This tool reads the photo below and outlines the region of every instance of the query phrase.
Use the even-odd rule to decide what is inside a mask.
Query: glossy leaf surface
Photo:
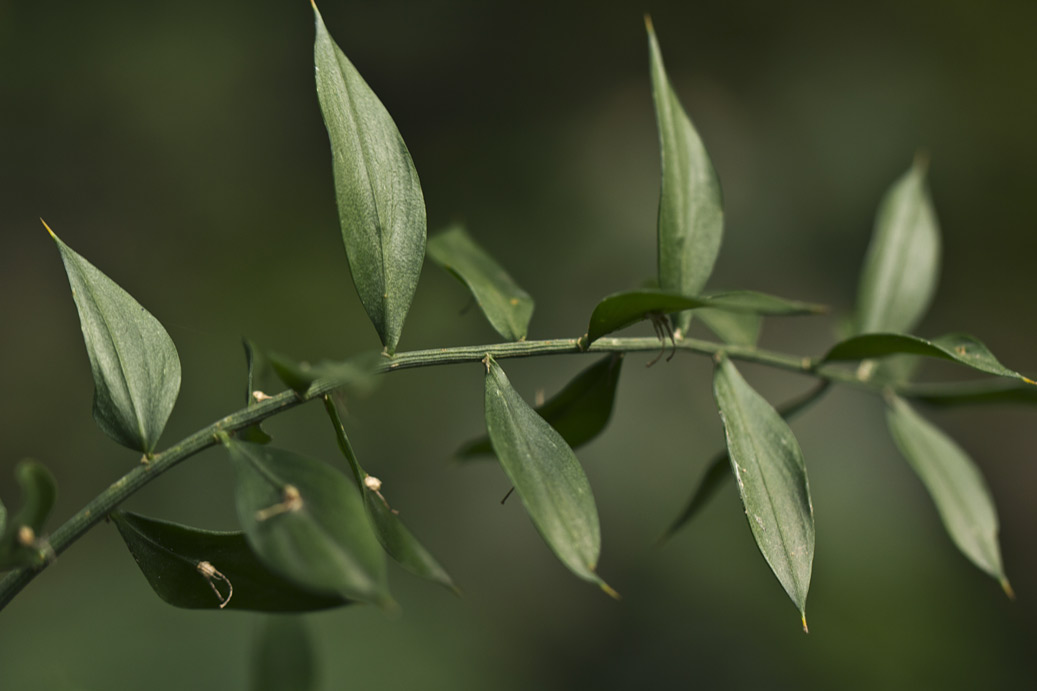
[[[571,448],[575,449],[590,441],[601,433],[607,425],[612,413],[622,362],[622,354],[613,354],[600,360],[581,372],[554,396],[535,409],[537,413],[557,431]],[[458,459],[465,460],[494,454],[493,447],[488,437],[482,437],[465,444],[457,453]]]
[[[714,382],[714,393],[725,431],[731,464],[753,536],[772,570],[805,619],[805,605],[810,582],[815,536],[812,506],[804,460],[798,444],[787,424],[770,404],[747,384],[730,360],[725,358],[717,367]]]
[[[533,300],[490,255],[478,245],[462,227],[455,226],[434,236],[428,241],[427,254],[433,261],[454,275],[468,287],[480,308],[494,329],[503,337],[512,341],[525,340],[534,307]]]
[[[346,477],[325,463],[285,450],[227,439],[225,443],[230,453],[237,479],[235,496],[238,516],[251,548],[268,567],[302,587],[321,593],[388,606],[392,605],[388,590],[384,555],[367,518],[361,499]]]
[[[23,460],[16,465],[14,473],[21,492],[21,504],[17,512],[8,515],[0,504],[0,521],[0,570],[29,566],[36,566],[53,556],[48,545],[42,536],[45,523],[53,508],[57,491],[56,483],[50,471],[42,464],[33,460]]]
[[[940,256],[940,238],[937,220],[925,182],[926,164],[920,159],[891,186],[880,204],[874,229],[863,267],[857,301],[856,333],[888,332],[907,333],[915,327],[924,315],[935,292],[938,279]]]
[[[963,449],[936,427],[916,413],[909,405],[899,398],[892,398],[887,413],[887,422],[897,446],[922,481],[936,505],[943,524],[956,545],[975,565],[997,579],[1010,592],[1003,569],[997,537],[999,528],[995,507],[989,490],[978,469]]]
[[[711,273],[720,248],[723,231],[723,212],[720,186],[714,168],[701,139],[679,101],[666,73],[659,44],[650,21],[646,21],[649,43],[651,82],[659,136],[661,163],[661,179],[658,215],[658,271],[659,285],[663,290],[684,295],[697,295],[704,287]],[[690,315],[681,315],[676,326],[686,332]]]
[[[614,594],[595,572],[600,551],[600,530],[596,507],[589,483],[575,455],[558,432],[539,416],[517,393],[496,361],[487,355],[485,385],[485,413],[488,432],[495,452],[505,473],[510,480],[538,531],[558,557],[572,572]]]
[[[334,379],[342,383],[338,388],[353,396],[367,396],[376,388],[378,381],[376,372],[383,359],[378,353],[365,353],[340,361],[322,361],[312,365],[306,362],[298,362],[287,357],[276,353],[268,353],[267,356],[275,372],[282,382],[301,396],[309,396],[308,390],[317,379]]]
[[[199,529],[126,512],[114,512],[111,517],[131,554],[151,587],[162,600],[176,607],[195,609],[221,609],[221,603],[227,609],[273,612],[301,612],[319,610],[350,604],[347,600],[337,596],[315,593],[299,586],[271,570],[254,554],[242,532],[220,532]],[[208,562],[221,576],[207,575],[197,565]]]
[[[823,361],[840,361],[879,358],[895,355],[916,355],[949,360],[988,373],[1032,383],[1020,374],[1003,366],[986,347],[983,343],[972,337],[964,334],[949,334],[931,341],[903,334],[882,334],[861,335],[839,343],[826,354]]]
[[[314,656],[312,639],[303,619],[299,617],[270,617],[260,626],[252,656],[250,691],[310,691],[317,687],[316,663]]]
[[[334,403],[329,396],[324,398],[325,408],[334,426],[339,446],[350,466],[363,497],[365,507],[379,541],[387,553],[404,568],[418,576],[440,584],[456,593],[457,588],[449,574],[411,532],[388,503],[381,491],[380,480],[370,484],[369,475],[359,463]]]
[[[316,33],[314,52],[317,93],[331,144],[336,195],[343,238],[354,284],[365,309],[388,352],[394,353],[415,291],[425,254],[426,234],[426,212],[418,176],[409,152],[393,120],[378,98],[330,36],[315,5]]]
[[[122,445],[146,453],[153,452],[176,401],[181,381],[181,367],[175,346],[162,325],[122,288],[60,240],[48,227],[61,255],[78,312],[95,385],[92,414],[102,430]]]

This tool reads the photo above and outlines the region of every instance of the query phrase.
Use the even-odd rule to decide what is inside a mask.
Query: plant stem
[[[48,541],[53,555],[60,554],[123,502],[148,483],[184,460],[219,442],[219,434],[240,430],[329,392],[343,384],[337,378],[316,380],[302,396],[289,390],[229,415],[202,429],[142,463],[120,478],[53,532]],[[399,353],[381,363],[377,371],[383,373],[406,369],[481,361],[488,354],[499,359],[565,354],[657,351],[661,342],[655,338],[600,338],[583,351],[575,339],[558,339],[432,349]],[[819,367],[816,360],[748,347],[728,345],[688,338],[674,344],[677,350],[712,356],[722,352],[732,359],[761,364],[817,377],[825,381],[856,385],[878,390],[876,386],[861,381],[850,371],[829,366]],[[49,558],[41,564],[13,571],[0,578],[0,611],[51,562]]]

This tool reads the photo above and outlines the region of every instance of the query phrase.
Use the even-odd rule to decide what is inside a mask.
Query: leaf
[[[513,341],[525,340],[529,323],[534,307],[533,300],[490,255],[478,246],[462,226],[455,226],[430,238],[426,251],[431,259],[467,285],[480,308],[495,330],[506,339]]]
[[[378,353],[365,353],[340,361],[322,361],[314,365],[304,362],[297,362],[285,356],[275,353],[268,353],[267,357],[278,377],[304,399],[310,397],[309,388],[318,380],[332,379],[341,382],[338,387],[353,396],[362,397],[372,393],[378,384],[377,372],[383,358]]]
[[[716,173],[700,138],[672,88],[666,74],[660,48],[651,21],[646,18],[650,55],[650,70],[659,137],[661,160],[661,181],[658,218],[658,259],[659,285],[663,290],[684,295],[696,295],[703,289],[711,273],[720,248],[723,230],[723,215],[721,191]],[[691,315],[681,315],[676,326],[686,332]]]
[[[804,460],[798,444],[787,424],[769,403],[748,385],[730,360],[724,358],[717,367],[714,382],[714,393],[725,431],[731,464],[753,536],[772,570],[803,616],[803,623],[806,630],[805,607],[810,581],[815,539],[813,512]]]
[[[425,254],[426,232],[426,212],[418,176],[409,152],[394,122],[381,102],[330,36],[319,12],[314,4],[316,27],[314,54],[317,91],[332,150],[335,187],[342,234],[354,284],[364,307],[388,353],[394,354],[415,291]]]
[[[581,372],[560,391],[536,409],[537,414],[550,424],[561,436],[570,447],[574,449],[586,444],[601,433],[607,425],[612,413],[622,362],[622,354],[615,353],[598,361]],[[469,460],[481,456],[488,456],[494,453],[488,435],[466,443],[457,453],[458,460]]]
[[[360,497],[344,476],[325,463],[284,450],[225,438],[224,443],[230,452],[237,480],[235,497],[238,515],[250,547],[269,568],[302,587],[318,592],[390,607],[394,605],[388,593],[384,556],[366,516]]]
[[[18,511],[8,516],[6,510],[0,504],[0,570],[30,566],[38,566],[53,557],[53,552],[43,535],[43,527],[52,510],[56,497],[56,483],[50,471],[42,464],[33,460],[23,460],[16,465],[14,474],[21,490],[22,503]]]
[[[251,691],[310,691],[316,687],[316,663],[314,658],[312,638],[301,617],[268,617],[260,628],[252,658]]]
[[[387,553],[402,566],[415,575],[440,584],[454,592],[459,592],[449,574],[407,528],[394,510],[390,508],[380,491],[381,481],[371,476],[360,466],[335,405],[330,396],[324,396],[325,408],[334,426],[340,448],[350,465],[363,497],[365,509],[374,527],[376,536]]]
[[[148,454],[153,451],[176,401],[181,381],[181,368],[175,346],[161,324],[126,292],[62,241],[44,224],[57,246],[64,264],[78,312],[95,385],[93,417],[101,429],[120,444]]]
[[[824,357],[822,362],[826,362],[880,358],[892,355],[916,355],[949,360],[991,374],[1017,379],[1030,384],[1035,383],[1015,371],[1004,367],[980,341],[966,334],[949,334],[930,341],[905,334],[882,333],[857,336],[837,344]]]
[[[250,409],[258,405],[260,401],[253,395],[257,391],[256,387],[258,376],[257,370],[260,369],[256,361],[262,358],[254,343],[244,337],[243,346],[246,354],[247,376],[246,407]],[[237,435],[239,439],[255,443],[266,444],[272,442],[272,437],[262,428],[261,423],[256,423],[238,431]]]
[[[242,532],[219,532],[199,529],[118,510],[110,515],[134,559],[151,587],[160,598],[173,606],[191,609],[229,609],[274,612],[301,612],[319,610],[351,604],[340,596],[314,593],[273,572],[254,554]],[[210,574],[198,565],[208,563],[216,571]]]
[[[900,395],[937,407],[950,407],[964,405],[999,404],[1037,405],[1037,387],[1014,380],[1008,380],[999,378],[972,381],[920,384],[901,389]]]
[[[709,306],[725,311],[778,316],[791,316],[823,314],[827,312],[827,307],[819,304],[792,300],[755,291],[742,290],[708,294],[703,296],[708,302]]]
[[[726,344],[753,347],[757,344],[762,325],[762,318],[758,314],[737,313],[714,309],[704,308],[696,311],[696,315],[704,325]]]
[[[612,596],[617,595],[595,572],[600,550],[600,530],[596,507],[589,483],[575,455],[558,432],[539,416],[514,390],[504,372],[493,358],[486,355],[485,412],[488,432],[495,452],[505,473],[510,480],[538,531],[563,564],[579,577],[596,584]]]
[[[887,422],[897,446],[922,481],[936,505],[944,526],[959,549],[978,567],[1000,581],[1006,592],[1012,593],[1003,570],[997,538],[999,527],[993,500],[980,472],[965,451],[939,429],[920,416],[902,399],[890,397],[887,412]]]
[[[891,186],[880,204],[870,245],[866,255],[858,292],[856,326],[856,333],[889,332],[905,333],[911,331],[925,314],[935,292],[939,273],[940,241],[938,224],[925,181],[927,163],[919,157],[912,167]]]

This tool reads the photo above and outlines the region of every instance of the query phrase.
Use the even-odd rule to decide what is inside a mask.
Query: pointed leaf
[[[434,236],[428,241],[427,252],[430,258],[467,285],[480,308],[495,330],[507,340],[520,341],[526,338],[528,326],[534,307],[534,301],[488,253],[478,246],[462,226],[455,226]]]
[[[496,455],[538,531],[561,561],[576,575],[598,585],[611,595],[616,595],[595,572],[600,550],[600,531],[596,507],[589,483],[575,455],[558,432],[539,416],[517,393],[496,361],[487,355],[485,385],[485,413],[488,432]]]
[[[980,341],[966,334],[949,334],[930,341],[905,334],[880,333],[857,336],[837,344],[823,358],[823,362],[869,359],[886,357],[892,355],[916,355],[949,360],[987,373],[1021,380],[1030,384],[1034,383],[1015,371],[1005,368]]]
[[[268,567],[300,586],[321,593],[388,606],[393,605],[388,591],[384,556],[364,511],[361,499],[346,477],[325,463],[284,450],[228,439],[224,442],[230,452],[236,475],[236,501],[238,516],[251,548]]]
[[[581,372],[553,397],[536,408],[536,412],[556,430],[570,447],[575,449],[587,443],[600,434],[607,425],[612,413],[622,362],[622,354],[616,353],[602,359]],[[458,460],[467,460],[494,454],[488,435],[465,444],[457,453]]]
[[[856,333],[889,332],[909,333],[924,316],[935,292],[939,273],[940,241],[938,224],[925,182],[926,164],[920,157],[908,172],[893,184],[880,204],[872,237],[865,260],[858,291]]]
[[[651,81],[659,135],[661,162],[661,182],[658,217],[658,257],[659,285],[664,290],[683,295],[696,295],[703,289],[711,273],[720,248],[723,230],[723,212],[720,186],[714,169],[702,141],[680,103],[666,75],[660,48],[651,21],[645,21],[649,39]],[[686,332],[690,315],[681,315],[676,326]]]
[[[337,388],[345,391],[352,396],[363,397],[373,392],[378,382],[377,371],[383,360],[382,356],[376,353],[365,353],[340,361],[322,361],[314,365],[304,362],[297,362],[283,355],[268,352],[267,356],[277,376],[288,386],[305,398],[310,395],[308,391],[316,380],[331,379],[342,382]]]
[[[113,513],[111,517],[131,554],[151,587],[160,598],[173,606],[191,609],[230,609],[273,612],[301,612],[319,610],[346,605],[348,601],[339,596],[312,592],[273,572],[251,550],[243,533],[208,531],[121,511]],[[208,564],[215,572],[209,572],[202,564]]]
[[[704,325],[725,343],[732,345],[751,347],[757,345],[762,325],[762,318],[759,314],[737,313],[714,309],[703,308],[696,311],[696,315]]]
[[[310,691],[317,687],[316,670],[312,638],[301,617],[268,617],[260,629],[252,657],[252,666],[250,691]]]
[[[920,416],[902,399],[891,397],[887,415],[887,422],[897,446],[924,484],[935,504],[945,527],[958,548],[978,567],[1000,581],[1006,590],[1010,592],[1003,569],[997,537],[999,527],[994,503],[989,490],[978,469],[963,449],[936,427]]]
[[[314,53],[317,91],[332,150],[335,187],[342,233],[354,284],[364,307],[389,355],[394,353],[415,291],[425,254],[426,232],[426,214],[423,196],[414,164],[401,136],[387,110],[329,34],[315,4],[316,34]]]
[[[15,466],[15,476],[21,490],[22,504],[18,511],[0,521],[0,570],[30,566],[38,566],[54,555],[43,534],[43,528],[55,502],[57,489],[53,476],[45,466],[35,460],[22,460]],[[0,510],[0,518],[7,513]]]
[[[971,381],[924,384],[919,384],[900,390],[901,395],[936,407],[948,407],[964,405],[997,404],[1037,405],[1037,387],[1017,380],[1009,380],[997,378]]]
[[[750,527],[758,546],[780,582],[805,619],[805,605],[810,582],[815,536],[812,506],[804,460],[798,444],[787,424],[769,403],[747,384],[733,364],[726,358],[717,366],[714,382],[714,393],[725,431],[731,463]]]
[[[124,290],[65,244],[47,227],[60,252],[75,300],[95,384],[93,415],[102,430],[122,445],[149,454],[154,450],[178,395],[181,378],[181,367],[174,344],[160,323]]]
[[[711,307],[732,312],[779,316],[791,316],[823,314],[827,312],[827,307],[823,305],[798,301],[749,290],[742,290],[708,294],[703,296]]]
[[[329,396],[324,396],[325,408],[334,426],[339,446],[350,465],[364,500],[364,505],[379,541],[387,553],[402,566],[413,574],[440,584],[457,594],[458,590],[448,573],[408,529],[381,493],[381,481],[369,475],[360,465],[349,440],[335,404]]]

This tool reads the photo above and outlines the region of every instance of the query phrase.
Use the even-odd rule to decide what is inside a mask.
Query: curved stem
[[[337,388],[343,383],[335,378],[316,380],[302,396],[289,390],[226,416],[147,460],[117,480],[58,528],[48,539],[54,554],[60,554],[119,505],[148,483],[184,460],[219,442],[218,435],[243,429]],[[657,338],[600,338],[585,351],[581,349],[577,339],[558,339],[422,350],[399,353],[381,363],[377,371],[384,373],[406,369],[481,361],[488,353],[497,359],[585,353],[656,351],[660,346]],[[733,359],[751,362],[818,377],[822,380],[874,388],[847,370],[828,366],[819,367],[816,360],[742,346],[734,346],[688,338],[675,343],[676,350],[712,356],[722,353]],[[49,564],[49,560],[40,565],[27,567],[6,574],[0,581],[0,610],[4,607]]]

